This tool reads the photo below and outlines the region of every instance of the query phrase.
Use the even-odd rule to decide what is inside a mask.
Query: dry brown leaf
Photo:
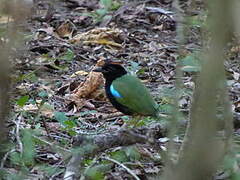
[[[104,83],[104,81],[103,77],[101,73],[91,71],[86,78],[86,80],[79,85],[68,98],[68,102],[70,101],[75,103],[77,107],[78,110],[82,108],[84,106],[86,106],[92,109],[95,108],[94,105],[90,104],[92,105],[89,104],[88,99],[106,100],[105,99],[104,90],[102,89],[101,88]],[[100,67],[105,63],[104,60],[100,59],[94,67],[93,69],[97,67]]]
[[[103,88],[102,89],[98,89],[95,91],[91,93],[91,98],[96,100],[105,101],[106,100],[105,91]]]
[[[104,81],[103,77],[101,73],[91,71],[87,77],[85,81],[86,82],[81,83],[78,87],[74,92],[77,97],[81,98],[85,98],[90,96],[90,94],[97,90],[104,82]],[[102,61],[104,60],[99,60],[95,67],[93,68],[99,67],[101,66],[103,62]]]
[[[235,53],[240,52],[240,46],[235,46],[233,47],[229,50],[233,53]]]
[[[53,27],[48,27],[46,28],[42,28],[37,30],[36,34],[34,36],[34,40],[47,40],[51,38],[54,33],[54,31]]]
[[[237,72],[231,68],[230,68],[226,70],[228,73],[227,75],[231,77],[232,79],[232,76],[234,80],[238,81],[240,78],[240,73]]]
[[[151,152],[146,148],[142,146],[137,146],[138,153],[140,153],[142,157],[153,158],[153,156],[152,152]]]
[[[5,16],[1,15],[0,18],[0,24],[2,24],[9,23],[13,21],[13,20],[14,19],[9,16]]]
[[[233,78],[237,81],[238,81],[240,77],[240,73],[234,72],[233,73]]]
[[[144,171],[149,174],[155,174],[159,173],[160,170],[161,169],[156,166],[154,166],[152,167],[144,168]]]
[[[67,101],[70,105],[70,103],[75,102],[73,103],[77,106],[75,108],[73,105],[73,109],[75,109],[73,113],[75,113],[75,111],[80,109],[85,105],[86,99],[84,98],[79,98],[76,94],[72,94],[69,96],[68,97]]]
[[[100,39],[96,40],[90,41],[85,41],[84,44],[98,44],[110,46],[121,48],[123,46],[121,44],[117,43],[116,43],[113,41],[111,41],[107,39]]]
[[[46,103],[41,107],[40,112],[41,114],[46,117],[51,118],[54,116],[54,109],[50,104]]]
[[[90,101],[85,101],[85,105],[84,106],[90,109],[95,109],[94,103],[93,105]]]
[[[72,35],[75,29],[76,29],[75,25],[70,21],[68,20],[66,21],[57,28],[56,31],[59,36],[59,37],[63,38],[67,38],[71,39],[72,37]]]
[[[153,27],[154,30],[157,30],[162,31],[163,29],[163,24],[156,26]]]
[[[24,106],[23,107],[22,109],[25,111],[32,112],[37,112],[38,108],[37,105],[32,104],[29,104]]]
[[[87,77],[86,81],[80,84],[80,85],[75,91],[75,95],[80,98],[85,98],[87,97],[93,92],[101,85],[102,85],[104,81],[103,80],[102,74],[97,72],[90,72],[88,76]]]
[[[41,106],[39,110],[39,107],[35,104],[28,104],[22,107],[23,108],[15,107],[16,111],[20,111],[19,112],[23,110],[27,112],[39,113],[43,116],[45,117],[52,118],[54,113],[54,109],[50,104],[46,103],[43,106],[42,104],[42,108]],[[39,103],[41,102],[37,100],[37,103]]]
[[[70,77],[73,78],[77,76],[79,76],[84,75],[82,76],[88,75],[88,72],[80,70],[81,71],[77,71],[73,73]]]
[[[46,125],[48,129],[52,132],[59,132],[61,130],[61,126],[60,123],[56,122],[47,122]]]
[[[240,101],[235,101],[237,102],[234,102],[233,106],[233,110],[239,112],[240,110]]]
[[[78,34],[71,39],[70,42],[73,43],[93,44],[98,44],[107,45],[120,48],[122,45],[118,43],[115,42],[114,39],[117,39],[122,32],[122,31],[118,29],[104,28],[97,28],[87,32]]]

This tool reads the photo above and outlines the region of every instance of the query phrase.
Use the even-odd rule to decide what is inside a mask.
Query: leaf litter
[[[121,60],[126,68],[131,69],[131,65],[137,62],[136,70],[138,77],[142,79],[150,89],[159,103],[167,102],[171,104],[171,95],[174,86],[176,61],[179,57],[177,49],[174,13],[171,8],[171,1],[149,1],[143,0],[135,2],[129,1],[122,1],[119,9],[115,11],[109,11],[105,15],[112,15],[110,19],[98,22],[93,16],[85,16],[85,12],[93,12],[104,7],[96,1],[72,0],[58,1],[54,4],[44,1],[34,2],[37,10],[29,21],[26,29],[30,29],[33,38],[26,41],[26,53],[17,61],[12,64],[18,68],[17,74],[23,75],[16,85],[15,95],[17,99],[27,95],[28,99],[19,103],[22,107],[14,104],[14,112],[19,113],[24,112],[21,128],[27,127],[36,130],[39,143],[36,152],[36,160],[47,165],[54,165],[62,170],[66,166],[64,154],[52,147],[56,145],[66,150],[70,150],[72,145],[72,135],[76,132],[82,134],[95,134],[118,129],[128,118],[117,112],[106,99],[103,86],[104,80],[101,74],[92,71],[93,67],[100,66],[103,60]],[[200,49],[198,29],[192,27],[186,47],[185,61],[191,61],[191,63],[186,62],[182,68],[184,72],[183,82],[185,88],[192,91],[194,87],[194,73],[200,71],[198,62],[193,55],[193,48]],[[161,163],[154,157],[157,153],[147,146],[136,149],[138,153],[145,154],[145,160],[133,161],[129,160],[129,163],[134,163],[131,167],[139,177],[146,178],[145,174],[156,175],[162,168]],[[229,73],[228,78],[230,85],[230,93],[236,118],[240,123],[239,107],[240,101],[239,64],[235,59],[225,66]],[[188,113],[191,100],[191,96],[185,92],[179,95],[179,105],[181,109]],[[120,168],[115,167],[106,174],[106,179],[123,179],[127,173]],[[48,177],[48,172],[35,167],[35,173],[41,179]],[[230,59],[239,55],[239,45],[231,47]],[[53,172],[54,179],[62,179],[64,171]],[[47,97],[41,97],[37,94],[43,90],[47,92]],[[183,2],[182,6],[187,9],[188,5]],[[164,110],[172,109],[169,105]],[[7,21],[3,16],[3,21]],[[44,119],[45,124],[41,121]]]

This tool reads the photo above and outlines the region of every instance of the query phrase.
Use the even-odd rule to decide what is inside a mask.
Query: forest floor
[[[44,0],[35,2],[32,15],[25,24],[21,25],[24,44],[17,49],[17,55],[12,64],[14,69],[13,76],[15,89],[12,96],[12,104],[13,110],[10,135],[13,141],[10,151],[14,149],[23,153],[22,157],[16,151],[10,154],[4,165],[4,169],[8,172],[7,176],[11,179],[62,179],[72,150],[72,140],[75,135],[86,135],[91,136],[119,130],[124,123],[131,123],[131,118],[120,113],[109,103],[105,96],[101,76],[90,71],[102,60],[121,61],[129,71],[134,73],[146,84],[154,98],[160,105],[161,112],[168,116],[174,107],[173,103],[176,93],[179,100],[178,107],[180,111],[178,118],[181,124],[186,124],[197,73],[200,71],[199,55],[202,47],[201,36],[201,28],[206,22],[206,13],[202,3],[197,4],[192,12],[186,10],[192,8],[186,1],[179,5],[182,10],[181,15],[189,18],[183,50],[179,56],[179,40],[176,30],[177,26],[176,19],[180,14],[176,14],[171,0],[107,1],[100,1],[107,4],[102,4],[97,0],[57,0],[51,1]],[[103,152],[93,158],[85,159],[85,176],[91,179],[109,179],[113,180],[134,179],[132,175],[128,173],[125,168],[103,158],[107,156],[126,166],[141,179],[148,179],[160,173],[163,163],[157,152],[147,144],[143,145],[116,147]],[[235,138],[237,143],[240,125],[240,82],[240,65],[238,61],[239,47],[232,43],[228,55],[226,64],[227,81],[234,114]],[[175,90],[176,66],[177,59],[181,65],[182,79],[181,90]],[[139,122],[138,126],[142,125],[149,126],[158,122],[148,118],[145,118]],[[180,131],[174,140],[177,147],[181,142],[184,132]],[[168,140],[166,137],[159,137],[164,149]],[[18,150],[22,143],[23,149]],[[163,118],[163,122],[168,120]]]

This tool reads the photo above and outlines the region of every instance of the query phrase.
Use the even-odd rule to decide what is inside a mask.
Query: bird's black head
[[[105,79],[108,80],[113,81],[113,80],[126,74],[127,74],[127,72],[122,66],[118,64],[113,64],[107,63],[102,66],[102,67],[94,69],[93,71],[96,72],[102,72],[102,75],[103,73]]]

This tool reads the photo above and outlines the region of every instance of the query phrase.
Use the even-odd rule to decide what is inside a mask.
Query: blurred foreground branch
[[[225,154],[231,146],[232,124],[232,116],[226,87],[226,83],[224,65],[224,48],[232,33],[231,24],[232,21],[230,11],[231,13],[231,7],[230,9],[231,2],[222,0],[218,1],[212,0],[208,2],[210,15],[209,18],[209,28],[211,41],[209,46],[204,49],[206,56],[202,56],[202,70],[199,77],[194,94],[190,115],[189,123],[187,129],[186,134],[179,156],[179,160],[175,169],[168,168],[165,179],[178,180],[207,180],[212,178],[218,166],[222,161]],[[220,103],[223,108],[222,116],[225,121],[225,137],[217,138],[217,123],[219,122],[219,118],[217,118],[217,109]]]
[[[13,47],[17,47],[15,46],[18,45],[20,38],[21,38],[17,32],[18,30],[18,24],[24,21],[30,11],[31,7],[29,7],[29,1],[16,1],[0,0],[1,5],[0,6],[0,15],[8,18],[8,22],[0,22],[1,31],[3,28],[5,31],[4,35],[0,33],[0,144],[3,145],[7,140],[6,120],[7,120],[10,110],[10,106],[9,104],[11,88],[10,75],[11,71],[10,70],[10,58],[13,53]],[[5,149],[1,146],[2,153]],[[0,157],[2,156],[0,153]]]

